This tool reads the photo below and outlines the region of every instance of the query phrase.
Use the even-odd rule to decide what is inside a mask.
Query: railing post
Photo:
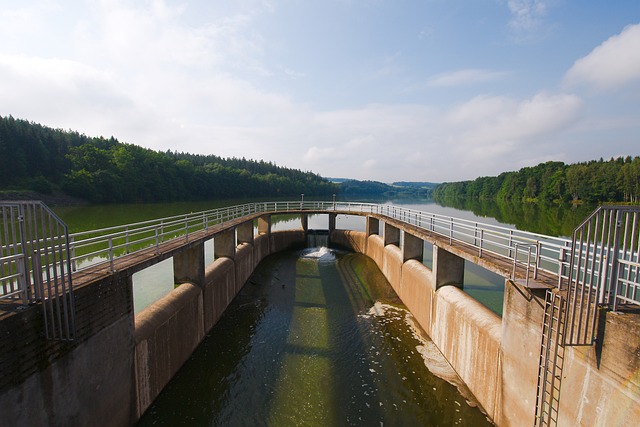
[[[125,227],[125,251],[128,255],[129,252],[129,226]]]
[[[531,260],[532,246],[529,245],[528,247],[527,262],[526,266],[525,283],[528,288],[530,271]]]
[[[75,244],[73,236],[72,235],[69,239],[69,243],[71,262],[71,269],[73,272],[77,271],[77,267],[75,259],[76,255],[75,248]]]
[[[618,305],[618,297],[619,285],[618,281],[619,273],[619,262],[618,260],[619,256],[620,234],[622,227],[621,211],[617,210],[615,220],[616,221],[615,228],[614,241],[611,268],[612,268],[611,275],[611,282],[609,287],[613,295],[613,303],[612,310],[616,313]]]
[[[517,262],[518,252],[518,244],[516,241],[515,246],[515,255],[513,258],[513,264],[512,275],[511,279],[515,281],[516,277]],[[511,244],[510,247],[511,249]]]
[[[114,272],[114,257],[113,242],[112,237],[109,237],[108,240],[109,255],[110,267],[110,271],[113,272]]]
[[[480,231],[480,236],[479,253],[479,257],[482,258],[483,252],[484,231],[482,228]]]
[[[450,221],[449,238],[449,244],[452,244],[453,236],[453,219],[454,218],[450,217]]]
[[[534,277],[533,275],[534,280],[538,280],[538,271],[541,255],[541,243],[538,241],[536,241],[536,248],[534,270]]]
[[[512,229],[509,233],[509,241],[508,245],[509,249],[508,256],[510,259],[512,255],[512,251],[513,237],[513,231]],[[516,258],[517,256],[517,249],[516,251]],[[517,243],[516,246],[517,248]]]
[[[558,290],[562,291],[563,290],[562,281],[564,273],[564,268],[566,253],[566,248],[561,246],[559,254],[558,267]]]

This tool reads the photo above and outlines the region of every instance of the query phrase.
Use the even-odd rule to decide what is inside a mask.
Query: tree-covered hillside
[[[121,142],[113,138],[88,137],[77,132],[54,129],[9,116],[0,118],[0,191],[13,190],[27,190],[47,194],[59,192],[96,203],[173,201],[178,200],[203,200],[236,197],[256,197],[297,196],[301,193],[312,195],[330,195],[337,192],[337,186],[315,174],[277,166],[271,163],[241,159],[173,152],[160,152]]]
[[[615,158],[567,165],[561,162],[546,162],[533,167],[527,167],[515,172],[506,172],[494,177],[481,177],[474,180],[441,184],[434,191],[435,200],[470,199],[488,200],[557,202],[580,201],[588,203],[609,202],[623,202],[636,203],[640,202],[640,157],[628,157]]]

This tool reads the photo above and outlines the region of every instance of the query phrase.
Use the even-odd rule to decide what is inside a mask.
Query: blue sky
[[[385,181],[453,181],[493,175],[550,160],[573,162],[624,155],[640,155],[640,1],[498,0],[424,0],[420,1],[350,0],[297,1],[241,0],[237,1],[109,0],[0,0],[0,116],[11,115],[56,128],[76,130],[91,136],[104,136],[154,149],[259,159],[328,176]]]

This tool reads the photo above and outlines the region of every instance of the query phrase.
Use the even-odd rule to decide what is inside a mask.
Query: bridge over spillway
[[[1,203],[0,301],[1,363],[0,403],[6,416],[20,420],[34,403],[60,421],[94,419],[116,414],[114,425],[131,423],[139,417],[215,322],[258,264],[267,254],[305,243],[310,215],[327,215],[329,242],[367,255],[374,260],[413,315],[475,395],[490,418],[500,425],[531,423],[538,425],[593,423],[609,424],[623,414],[628,420],[640,415],[640,324],[638,208],[621,207],[600,208],[580,226],[569,240],[393,206],[362,203],[298,201],[254,203],[72,234],[47,207],[37,202]],[[132,305],[132,274],[168,259],[173,259],[174,283],[186,283],[160,302],[134,317]],[[505,295],[502,319],[462,292],[465,261],[474,263],[505,277]],[[341,214],[365,217],[364,231],[336,229],[336,220]],[[284,215],[300,219],[299,230],[272,231],[272,219]],[[422,264],[425,241],[433,246],[433,268]],[[205,245],[213,239],[213,264],[205,264]],[[66,392],[58,396],[46,392],[52,386]]]

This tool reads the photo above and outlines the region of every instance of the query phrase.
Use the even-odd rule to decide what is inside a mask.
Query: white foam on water
[[[323,259],[335,259],[335,255],[333,251],[326,247],[316,247],[312,248],[309,248],[302,251],[302,258]]]

